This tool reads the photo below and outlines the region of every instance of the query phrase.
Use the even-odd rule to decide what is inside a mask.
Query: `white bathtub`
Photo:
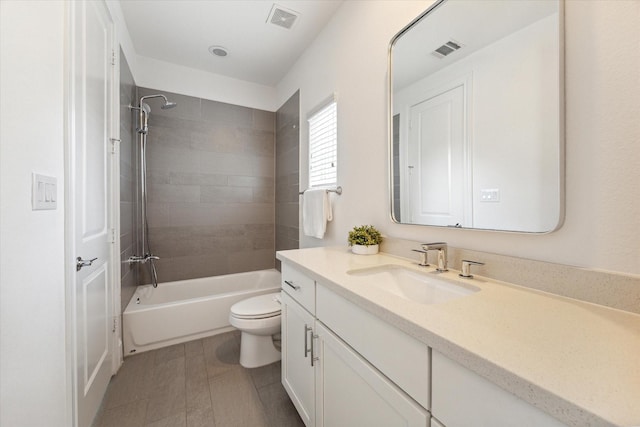
[[[161,283],[155,289],[150,285],[139,286],[123,313],[123,343],[125,356],[222,333],[233,330],[228,319],[231,306],[235,303],[249,297],[279,291],[280,287],[280,273],[273,269],[180,281]]]

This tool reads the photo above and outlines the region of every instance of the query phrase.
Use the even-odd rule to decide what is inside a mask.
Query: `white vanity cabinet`
[[[281,297],[282,311],[281,322],[282,352],[281,373],[282,383],[297,410],[307,427],[315,426],[315,372],[312,363],[311,347],[314,333],[315,319],[315,282],[297,270],[283,263],[282,268],[282,287],[283,291]]]
[[[350,347],[341,340],[320,322],[316,322],[317,349],[314,353],[318,359],[316,363],[316,426],[336,427],[343,426],[391,427],[429,427],[429,412],[419,405]]]
[[[497,427],[566,427],[564,424],[517,397],[439,353],[433,349],[432,354],[432,405],[431,409],[433,416],[446,427],[486,426]],[[435,424],[432,419],[432,426],[440,424]]]
[[[323,318],[314,316],[317,305],[330,319],[330,323],[350,336],[354,336],[355,331],[369,330],[368,338],[359,341],[358,345],[376,360],[380,360],[383,366],[389,366],[389,355],[402,358],[402,348],[389,351],[390,343],[383,340],[388,331],[376,333],[374,325],[357,316],[352,319],[329,315],[334,312],[349,316],[342,304],[342,298],[325,290],[321,285],[313,283],[316,291],[323,297],[317,300],[299,299],[300,294],[308,296],[310,292],[301,292],[302,288],[309,290],[313,281],[283,262],[282,267],[282,383],[307,427],[372,426],[389,427],[394,426],[429,427],[430,413],[388,378],[410,377],[410,375],[400,375],[391,368],[391,376],[379,366],[373,365],[326,325],[322,323]],[[424,351],[423,357],[428,361],[428,349],[420,343],[419,349]],[[384,347],[384,351],[371,342],[375,339]],[[424,374],[428,376],[428,363],[424,368]],[[339,326],[343,322],[354,322],[350,325]],[[424,386],[425,393],[428,393],[428,381]],[[378,352],[387,354],[376,358]],[[428,399],[428,394],[423,393],[423,398]]]

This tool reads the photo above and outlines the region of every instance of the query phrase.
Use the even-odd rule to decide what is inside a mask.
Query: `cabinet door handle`
[[[305,349],[304,356],[306,358],[308,356],[311,351],[308,346],[308,332],[312,332],[312,328],[307,326],[305,323],[304,328],[304,351]]]
[[[314,362],[318,361],[319,358],[314,355],[315,354],[314,347],[314,340],[318,338],[318,335],[312,333],[311,338],[311,350],[310,348],[311,354],[310,360],[311,364],[311,367],[315,367]]]
[[[285,280],[284,283],[285,283],[295,290],[297,290],[296,291],[300,289],[300,286],[296,285],[291,281],[289,281]]]

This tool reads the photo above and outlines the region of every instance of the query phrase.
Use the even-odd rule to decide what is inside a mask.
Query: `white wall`
[[[334,218],[323,241],[301,236],[301,246],[346,244],[347,231],[355,225],[373,223],[387,235],[414,240],[432,241],[443,240],[453,246],[547,261],[635,274],[640,274],[640,151],[637,144],[640,139],[640,47],[636,42],[640,36],[640,2],[631,0],[613,2],[572,0],[566,2],[566,113],[567,117],[566,166],[566,220],[561,230],[545,235],[528,235],[393,224],[389,218],[387,123],[387,48],[390,38],[407,23],[430,5],[432,1],[346,1],[328,25],[278,86],[278,97],[280,105],[299,87],[301,104],[301,170],[305,170],[307,163],[305,114],[332,91],[338,91],[339,146],[338,151],[338,179],[345,191],[334,203]],[[307,176],[301,175],[301,189],[307,185]]]
[[[143,87],[157,89],[205,99],[269,111],[277,111],[275,88],[190,68],[142,56],[136,56],[137,71],[134,77],[137,85]]]
[[[0,425],[16,427],[45,426],[69,426],[70,404],[67,400],[68,380],[65,352],[64,213],[64,91],[64,69],[65,7],[62,1],[12,1],[2,0],[0,7],[0,280]],[[31,175],[32,171],[57,177],[58,209],[49,211],[31,211]]]

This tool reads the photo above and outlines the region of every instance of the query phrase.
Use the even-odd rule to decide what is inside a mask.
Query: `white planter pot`
[[[379,250],[379,245],[374,245],[367,246],[361,245],[354,245],[351,247],[354,254],[367,255],[377,254]]]

